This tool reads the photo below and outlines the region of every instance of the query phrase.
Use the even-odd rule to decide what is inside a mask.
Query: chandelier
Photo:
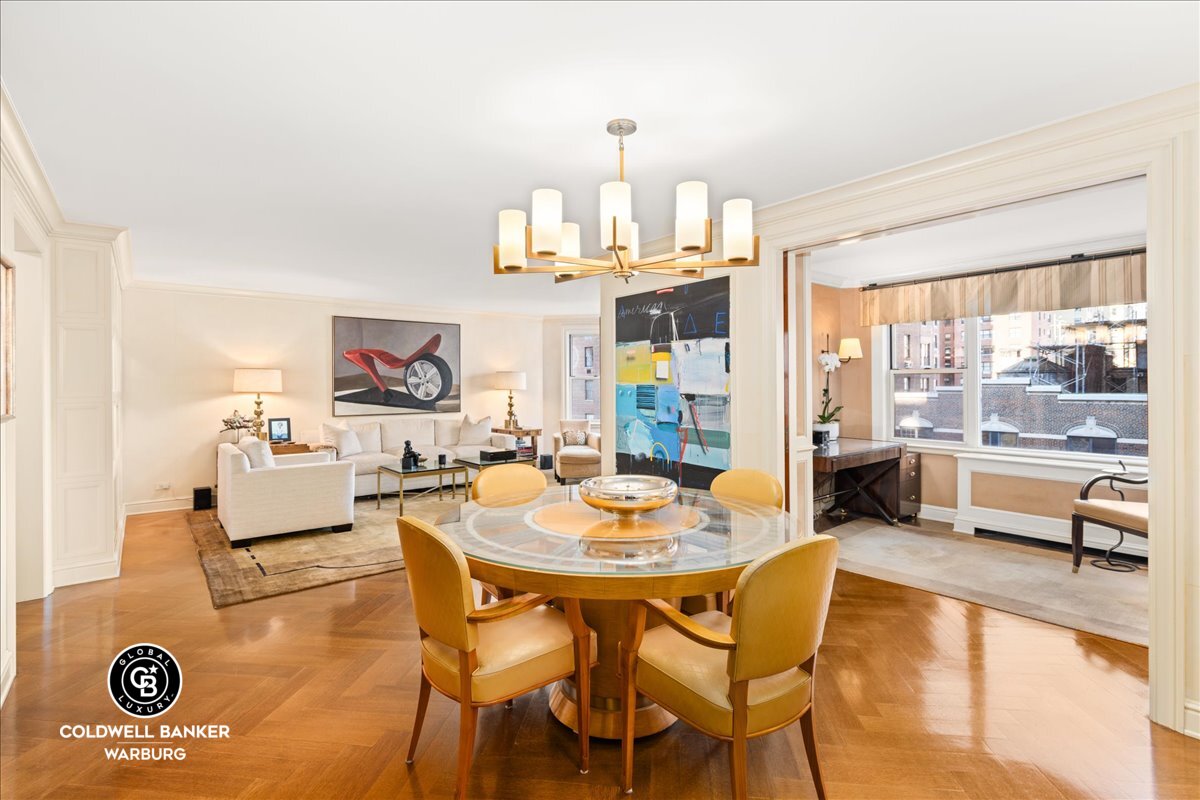
[[[556,283],[609,274],[627,281],[642,271],[685,278],[702,278],[704,268],[757,266],[759,262],[759,237],[753,234],[753,211],[750,199],[733,199],[723,203],[722,232],[723,260],[703,260],[712,250],[712,220],[708,216],[708,190],[705,181],[687,181],[676,186],[675,251],[640,259],[638,224],[632,220],[632,186],[625,181],[624,138],[637,130],[635,121],[615,118],[606,125],[608,133],[618,137],[619,165],[618,180],[600,185],[599,245],[612,255],[599,259],[581,258],[580,225],[562,220],[562,192],[544,187],[532,192],[532,224],[528,224],[525,210],[509,209],[499,211],[499,243],[493,246],[494,274],[553,273]],[[530,261],[545,262],[530,266]]]

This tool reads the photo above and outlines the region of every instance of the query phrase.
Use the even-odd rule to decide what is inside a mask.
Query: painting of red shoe
[[[403,321],[351,317],[333,317],[334,370],[333,381],[333,416],[349,416],[460,411],[460,326],[455,324]]]

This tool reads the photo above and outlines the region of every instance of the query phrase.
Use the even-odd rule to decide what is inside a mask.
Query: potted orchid
[[[840,430],[840,424],[837,418],[843,407],[841,405],[831,408],[832,402],[830,391],[830,375],[842,365],[837,353],[824,351],[818,356],[818,362],[824,373],[825,378],[822,393],[823,404],[821,410],[812,426],[814,431],[826,431],[829,441],[837,440]]]

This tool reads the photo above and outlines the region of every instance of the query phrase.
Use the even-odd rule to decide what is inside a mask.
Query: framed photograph
[[[406,321],[334,316],[333,321],[333,401],[333,416],[351,416],[461,411],[460,389],[461,371],[460,359],[461,345],[460,325],[451,323]]]
[[[291,425],[290,418],[268,418],[268,442],[291,442]]]
[[[6,260],[0,258],[0,422],[12,418],[14,414],[13,399],[15,330],[14,325],[15,293],[15,266]]]

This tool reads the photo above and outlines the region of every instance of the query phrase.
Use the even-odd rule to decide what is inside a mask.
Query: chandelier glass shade
[[[723,259],[706,261],[703,257],[713,251],[712,220],[708,215],[708,186],[703,181],[686,181],[676,186],[675,250],[641,259],[638,226],[632,216],[632,187],[624,176],[624,138],[637,130],[633,120],[619,119],[608,122],[607,131],[619,138],[619,179],[601,184],[598,246],[610,255],[597,259],[581,257],[581,232],[579,224],[563,221],[561,191],[544,187],[533,191],[530,220],[522,209],[507,209],[499,212],[499,239],[493,248],[494,274],[551,273],[559,283],[607,273],[626,280],[642,271],[691,278],[702,278],[704,268],[757,266],[759,261],[759,238],[753,234],[753,206],[749,199],[732,199],[723,203],[722,232]]]

